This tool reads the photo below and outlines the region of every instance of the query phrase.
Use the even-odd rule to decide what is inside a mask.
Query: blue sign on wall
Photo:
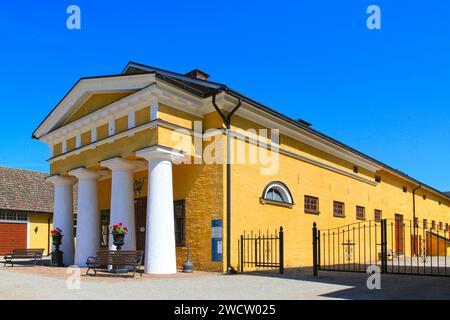
[[[223,242],[222,244],[223,232],[222,221],[221,219],[219,220],[212,220],[212,261],[215,262],[222,262],[222,248]]]

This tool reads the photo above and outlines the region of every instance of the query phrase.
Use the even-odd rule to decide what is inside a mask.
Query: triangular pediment
[[[73,87],[40,125],[33,134],[33,137],[39,138],[67,124],[75,121],[102,108],[133,94],[138,91],[151,85],[155,80],[154,74],[146,74],[142,75],[123,75],[106,77],[88,78],[84,78],[78,81],[77,84]]]
[[[59,128],[67,124],[71,123],[100,109],[124,98],[136,92],[138,90],[128,90],[126,91],[122,91],[103,93],[93,93],[88,95],[84,98],[85,102],[82,102],[78,108],[73,111],[72,115],[65,116],[55,127],[55,129]],[[84,99],[79,99],[82,101]]]

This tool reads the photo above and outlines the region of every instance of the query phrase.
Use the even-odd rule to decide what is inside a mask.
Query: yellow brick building
[[[313,129],[308,123],[291,119],[221,84],[209,81],[205,73],[195,70],[185,75],[130,62],[120,75],[81,79],[68,93],[34,132],[33,137],[49,145],[51,171],[48,180],[55,184],[55,225],[66,231],[66,240],[70,238],[73,225],[72,190],[75,184],[78,189],[77,241],[65,241],[62,246],[67,264],[84,265],[87,257],[95,254],[101,247],[114,248],[108,229],[111,224],[122,222],[130,228],[125,247],[145,251],[145,271],[149,273],[173,273],[185,261],[187,245],[191,247],[191,259],[196,269],[222,271],[239,268],[239,238],[245,232],[277,229],[283,225],[285,233],[285,267],[311,266],[312,262],[311,229],[314,221],[324,228],[337,227],[360,221],[391,219],[416,220],[416,223],[433,223],[448,238],[450,218],[450,200],[449,196],[408,176]]]

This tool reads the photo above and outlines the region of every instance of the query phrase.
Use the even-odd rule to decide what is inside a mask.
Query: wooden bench
[[[135,273],[139,270],[142,263],[143,255],[143,251],[98,251],[96,257],[88,257],[86,264],[89,267],[85,275],[89,275],[89,270],[94,270],[94,275],[96,276],[99,270],[103,271],[108,272],[110,267],[118,267],[129,268],[129,272],[133,272],[133,277],[135,277]]]
[[[13,268],[14,266],[14,260],[21,259],[33,259],[35,264],[35,265],[40,261],[42,260],[43,254],[45,250],[46,249],[14,249],[11,254],[7,255],[4,256],[4,266],[6,267],[7,263],[10,263]]]

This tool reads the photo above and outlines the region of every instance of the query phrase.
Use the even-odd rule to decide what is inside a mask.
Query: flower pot
[[[54,235],[56,236],[52,236],[53,245],[57,248],[59,248],[59,247],[62,243],[62,235]]]
[[[124,244],[124,242],[125,234],[119,234],[113,233],[113,244],[117,247],[117,251],[118,249],[119,251]]]

